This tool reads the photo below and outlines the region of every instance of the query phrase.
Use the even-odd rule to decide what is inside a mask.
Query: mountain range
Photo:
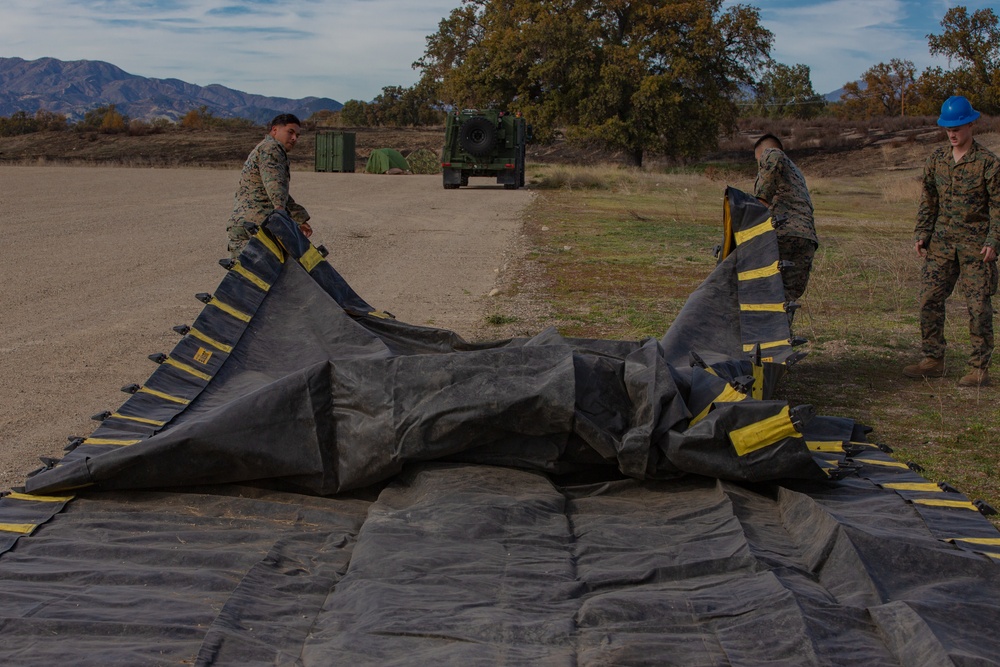
[[[39,109],[66,115],[71,121],[81,119],[88,110],[114,103],[117,110],[131,118],[150,120],[161,118],[176,120],[191,110],[205,106],[214,116],[246,118],[264,124],[279,113],[292,113],[303,119],[320,110],[338,111],[343,105],[334,99],[313,97],[294,99],[250,94],[216,84],[201,86],[174,79],[157,79],[130,74],[107,62],[86,60],[64,61],[53,58],[30,60],[0,57],[0,116],[8,116],[20,110],[33,115]]]

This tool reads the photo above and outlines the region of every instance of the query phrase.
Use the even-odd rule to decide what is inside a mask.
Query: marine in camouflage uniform
[[[270,133],[250,153],[243,166],[231,216],[227,229],[229,241],[228,248],[232,258],[237,258],[250,239],[247,225],[261,225],[275,209],[284,209],[308,236],[311,231],[306,224],[310,217],[305,208],[295,202],[289,193],[290,170],[287,152],[297,139],[300,123],[295,116],[284,114],[272,120]]]
[[[957,162],[953,159],[953,146],[945,146],[935,150],[926,162],[923,177],[923,192],[918,212],[914,238],[917,250],[925,255],[920,300],[920,318],[924,364],[934,359],[941,371],[918,373],[920,364],[903,370],[910,377],[944,375],[943,360],[946,348],[945,332],[945,302],[958,283],[967,301],[972,352],[968,363],[974,370],[959,383],[970,387],[989,383],[985,371],[990,362],[994,345],[992,296],[997,291],[997,271],[996,254],[1000,248],[1000,159],[972,139],[971,145]],[[992,261],[988,261],[987,248],[992,248]]]
[[[814,224],[812,202],[804,177],[792,160],[784,153],[780,140],[772,134],[760,138],[755,145],[755,153],[758,163],[758,171],[753,194],[771,209],[781,260],[791,262],[793,266],[781,268],[786,301],[794,301],[801,297],[807,286],[818,241]]]

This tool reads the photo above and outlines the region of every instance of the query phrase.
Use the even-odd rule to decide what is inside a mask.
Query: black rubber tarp
[[[0,662],[7,664],[267,664],[840,665],[1000,664],[1000,642],[990,630],[1000,619],[1000,535],[964,494],[928,481],[866,439],[866,427],[772,399],[774,386],[798,356],[790,336],[774,236],[766,210],[741,192],[726,194],[723,257],[662,338],[639,341],[570,340],[549,329],[532,338],[470,344],[451,332],[397,322],[365,303],[281,214],[254,238],[175,349],[158,357],[158,370],[89,436],[0,502]]]

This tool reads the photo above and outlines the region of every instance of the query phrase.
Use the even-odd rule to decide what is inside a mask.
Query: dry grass
[[[780,391],[789,403],[812,403],[820,414],[847,416],[874,427],[873,438],[892,446],[900,460],[920,463],[928,480],[949,482],[973,498],[981,498],[1000,509],[1000,472],[995,453],[1000,410],[997,388],[970,390],[956,387],[969,347],[964,302],[957,296],[948,303],[949,377],[919,383],[902,378],[900,367],[920,357],[916,302],[920,265],[912,247],[912,227],[920,190],[913,169],[894,171],[887,168],[869,177],[809,178],[821,241],[810,284],[796,319],[796,333],[808,337],[810,355],[788,375]],[[532,297],[545,301],[544,314],[531,323],[520,318],[519,327],[552,325],[571,336],[631,339],[662,335],[691,292],[716,265],[711,250],[721,239],[721,213],[725,185],[710,174],[629,172],[624,184],[617,169],[589,170],[579,177],[563,166],[557,179],[538,166],[534,176],[550,185],[536,200],[526,225],[534,283],[542,286]],[[749,191],[753,181],[735,172],[729,184]],[[889,150],[910,151],[906,145]]]

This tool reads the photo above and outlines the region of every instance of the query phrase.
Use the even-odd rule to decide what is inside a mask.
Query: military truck
[[[468,185],[470,177],[496,177],[497,183],[503,184],[505,189],[516,189],[525,185],[525,145],[530,139],[530,127],[520,115],[496,110],[467,110],[449,112],[446,120],[445,143],[441,157],[444,189],[454,189]]]

